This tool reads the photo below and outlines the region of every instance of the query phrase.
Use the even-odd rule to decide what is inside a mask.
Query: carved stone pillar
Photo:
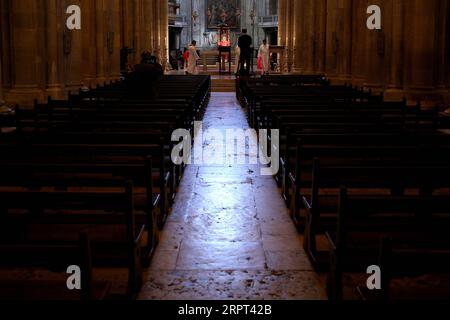
[[[168,16],[168,0],[160,0],[161,5],[160,6],[160,10],[159,19],[160,31],[158,39],[160,40],[159,46],[161,50],[160,53],[159,59],[164,69],[168,70],[169,66],[168,59],[169,55],[168,50],[169,50],[168,27],[169,23]]]
[[[35,97],[43,101],[45,97],[45,63],[43,53],[45,42],[45,8],[43,2],[32,0],[24,0],[22,1],[10,1],[9,13],[10,23],[10,37],[9,41],[10,51],[10,60],[9,65],[11,77],[10,82],[10,88],[4,92],[6,100],[23,105],[31,105]]]
[[[337,5],[337,1],[327,1],[327,13],[328,11],[326,22],[327,27],[326,32],[326,72],[329,78],[336,78],[338,61],[338,55],[341,47],[340,42],[341,42],[340,35],[337,28],[337,17],[339,14]]]
[[[313,72],[314,50],[314,39],[315,35],[314,20],[314,12],[315,0],[305,0],[303,8],[304,13],[303,16],[303,40],[302,38],[303,45],[301,50],[303,51],[303,59],[304,73],[310,74]]]
[[[97,71],[97,43],[96,39],[97,35],[96,30],[96,25],[97,21],[96,14],[96,1],[88,0],[82,0],[82,7],[81,7],[83,16],[82,27],[82,41],[83,45],[82,58],[83,58],[82,71],[83,86],[86,88],[90,86],[96,85]]]
[[[403,85],[404,63],[404,10],[405,2],[392,0],[385,14],[392,12],[392,15],[387,16],[383,21],[391,26],[385,31],[389,34],[387,38],[386,47],[389,51],[389,60],[390,60],[388,73],[386,78],[387,84],[384,96],[386,101],[398,101],[403,99],[404,95]]]
[[[3,70],[2,66],[3,62],[4,40],[0,35],[0,107],[3,107],[6,103],[3,96]],[[0,2],[0,27],[3,31],[3,23],[4,23],[3,19],[5,16],[5,8]]]
[[[405,20],[408,21],[407,31],[405,34],[405,70],[404,68],[405,87],[408,97],[412,103],[419,99],[429,100],[433,98],[432,95],[436,88],[437,68],[442,67],[437,65],[436,61],[437,40],[436,33],[436,21],[438,17],[438,6],[439,0],[430,0],[426,1],[418,0],[411,0],[405,7]]]
[[[11,86],[10,71],[11,66],[10,59],[10,28],[10,2],[0,1],[0,28],[2,31],[0,37],[0,105],[5,105],[4,96],[4,91],[6,88]]]
[[[286,25],[287,31],[286,37],[287,49],[288,58],[287,60],[288,64],[285,71],[288,72],[292,72],[295,64],[294,61],[295,44],[294,41],[295,25],[294,27],[295,14],[295,10],[294,12],[295,6],[295,1],[290,0],[292,1],[288,1],[286,16],[287,15]]]
[[[105,32],[105,13],[106,15],[104,4],[104,0],[95,0],[95,10],[96,30],[95,28],[96,36],[96,63],[97,67],[96,74],[96,79],[97,83],[102,84],[106,80],[105,75],[105,56],[106,44],[107,38]]]
[[[450,57],[449,52],[450,40],[449,35],[450,31],[449,26],[450,18],[449,14],[450,8],[450,4],[448,0],[444,0],[437,3],[437,13],[438,17],[436,23],[437,21],[437,37],[436,60],[436,69],[437,73],[436,78],[436,89],[443,97],[446,101],[450,98],[447,85],[448,84],[447,80],[448,74],[445,67],[448,67],[448,60]]]
[[[314,51],[314,71],[317,73],[325,73],[326,39],[326,27],[327,5],[327,0],[315,0],[314,3],[315,32],[315,36],[314,38],[315,42]]]
[[[142,0],[142,11],[138,13],[141,17],[141,30],[140,34],[141,40],[141,51],[153,51],[153,34],[155,27],[154,21],[156,17],[155,18],[154,4],[154,0]]]
[[[292,8],[293,13],[292,14],[293,18],[292,25],[293,28],[292,35],[293,59],[292,72],[301,72],[302,68],[302,63],[301,54],[302,52],[300,47],[301,43],[301,39],[303,30],[301,23],[302,23],[302,12],[301,8],[302,2],[300,1],[293,1]]]
[[[447,91],[446,104],[450,106],[450,1],[448,0],[447,1],[447,7],[445,12],[446,20],[446,24],[445,48],[446,66],[444,70],[445,70],[445,80]]]
[[[285,29],[286,14],[286,10],[287,0],[279,0],[279,18],[278,37],[278,45],[281,46],[285,46],[286,28]]]
[[[0,55],[0,107],[4,106],[6,104],[4,99],[3,96],[3,81],[2,64],[2,60]],[[1,45],[0,48],[2,48]]]
[[[287,18],[287,6],[289,5],[290,1],[286,0],[279,0],[279,18],[278,41],[278,45],[280,46],[284,46],[286,51],[287,44],[286,40],[288,29],[287,31],[287,26],[286,22]],[[278,61],[280,65],[279,68],[282,74],[285,70],[287,66],[286,56],[286,52],[279,54]]]
[[[135,64],[140,63],[140,56],[143,50],[143,39],[142,35],[144,31],[143,32],[144,21],[142,11],[143,13],[143,0],[132,0],[133,6],[133,39],[135,52],[134,57]],[[129,0],[124,0],[127,1]]]
[[[337,11],[339,15],[337,18],[337,31],[339,35],[339,47],[338,58],[337,71],[338,75],[337,79],[341,82],[348,82],[351,80],[352,64],[352,58],[351,54],[352,44],[352,25],[353,5],[352,0],[340,0],[338,5],[338,9]]]
[[[60,99],[64,98],[64,89],[62,69],[63,51],[64,53],[63,40],[63,28],[65,24],[61,23],[64,19],[63,13],[65,9],[62,2],[58,0],[46,0],[46,50],[47,72],[47,82],[46,95],[50,96],[55,99]]]
[[[366,26],[367,16],[366,12],[367,10],[367,0],[353,0],[353,12],[352,39],[353,43],[351,52],[352,58],[352,66],[351,81],[354,86],[364,86],[367,74],[367,64],[368,56],[367,39],[369,36],[369,31]]]
[[[367,43],[367,70],[365,87],[372,89],[372,91],[377,92],[382,91],[387,78],[385,75],[389,73],[389,63],[389,54],[386,50],[387,38],[390,32],[392,20],[390,17],[392,8],[384,4],[388,1],[379,0],[378,4],[381,8],[382,16],[382,30],[367,30],[367,35],[366,39]]]
[[[119,79],[120,75],[120,60],[121,38],[122,29],[121,28],[121,22],[122,17],[121,12],[120,0],[108,0],[107,29],[107,40],[106,45],[108,61],[107,70],[107,80],[115,80]]]
[[[65,31],[66,37],[64,40],[67,42],[66,48],[64,50],[64,70],[63,74],[65,78],[65,90],[69,91],[76,91],[83,86],[82,72],[83,68],[83,22],[82,20],[81,30]],[[81,6],[81,0],[66,0],[64,6],[66,7],[72,4]],[[94,1],[97,3],[105,0],[98,0],[100,1]],[[63,21],[65,26],[65,18]]]

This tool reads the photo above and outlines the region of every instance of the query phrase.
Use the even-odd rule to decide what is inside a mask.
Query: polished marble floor
[[[160,245],[149,269],[145,275],[145,284],[139,299],[174,300],[232,299],[325,299],[325,293],[323,281],[313,270],[302,248],[301,236],[297,232],[291,221],[276,185],[272,177],[261,176],[259,165],[224,165],[206,166],[192,165],[187,168],[172,213],[163,232]],[[213,93],[203,124],[203,130],[214,129],[223,131],[227,129],[248,128],[245,114],[237,102],[234,93]],[[236,150],[236,157],[240,151]]]

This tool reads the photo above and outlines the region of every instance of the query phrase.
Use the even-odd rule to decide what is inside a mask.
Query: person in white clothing
[[[239,46],[236,46],[235,51],[235,66],[234,73],[237,74],[240,69],[239,63],[240,61],[241,50]]]
[[[270,47],[267,43],[267,40],[263,40],[263,44],[261,45],[259,49],[258,56],[259,57],[261,58],[263,67],[262,72],[263,75],[265,75],[269,74],[270,68]]]
[[[188,64],[187,73],[193,75],[197,75],[198,73],[197,62],[200,58],[197,52],[196,43],[196,42],[194,39],[188,49],[189,51],[189,57]]]

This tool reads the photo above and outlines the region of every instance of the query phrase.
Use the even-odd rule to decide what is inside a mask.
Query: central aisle
[[[186,300],[246,299],[325,299],[325,292],[322,282],[312,268],[302,248],[301,238],[292,223],[273,178],[260,176],[259,167],[250,165],[215,167],[192,166],[187,168],[173,211],[165,227],[160,243],[150,267],[145,276],[145,284],[139,299]],[[248,128],[246,118],[233,93],[213,93],[203,124],[203,130],[214,128],[224,131],[228,128]]]

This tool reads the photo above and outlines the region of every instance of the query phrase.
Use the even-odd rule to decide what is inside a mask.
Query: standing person
[[[198,73],[197,62],[200,58],[197,52],[196,43],[196,42],[194,39],[189,47],[189,56],[187,73],[193,75],[197,75]]]
[[[237,75],[240,69],[240,59],[241,51],[239,46],[236,46],[235,51],[235,66],[234,73]]]
[[[157,61],[156,57],[147,51],[142,54],[142,58],[141,63],[136,65],[133,72],[130,75],[127,82],[128,83],[131,96],[135,98],[156,99],[159,93],[159,83],[164,74],[163,67]]]
[[[242,35],[240,36],[238,41],[238,45],[241,51],[240,58],[240,74],[243,75],[249,75],[250,73],[250,66],[252,50],[251,51],[252,41],[253,43],[252,37],[247,34],[247,29],[243,29],[242,31]]]
[[[264,75],[268,75],[270,70],[270,48],[268,44],[267,45],[267,40],[263,40],[263,44],[260,47],[258,53],[258,58],[261,58],[262,64],[262,74]]]
[[[183,68],[185,70],[186,74],[187,74],[189,59],[189,52],[188,48],[184,48],[184,52],[182,56],[182,58],[184,63]]]

